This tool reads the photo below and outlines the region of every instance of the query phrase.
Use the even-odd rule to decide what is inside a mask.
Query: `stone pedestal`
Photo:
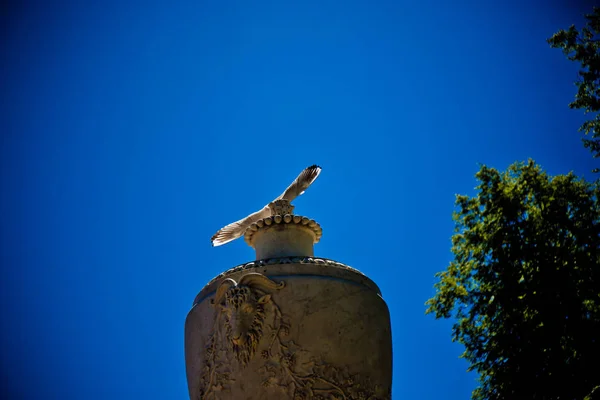
[[[246,239],[263,259],[238,266],[220,275],[207,284],[196,298],[185,324],[185,350],[188,385],[191,399],[390,399],[392,372],[392,351],[389,312],[375,283],[358,271],[335,261],[312,257],[312,243],[320,238],[320,228],[292,216],[291,220],[259,226],[247,231]]]

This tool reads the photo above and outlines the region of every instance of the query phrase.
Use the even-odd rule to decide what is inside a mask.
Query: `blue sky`
[[[314,252],[360,269],[378,284],[391,312],[394,356],[393,398],[467,399],[475,385],[475,375],[466,373],[467,363],[458,358],[462,346],[451,343],[450,322],[424,315],[424,302],[433,295],[434,274],[450,262],[454,194],[473,194],[478,162],[503,169],[513,162],[532,157],[552,174],[575,172],[589,177],[595,162],[581,144],[576,131],[584,116],[567,108],[575,92],[576,67],[544,42],[555,30],[580,22],[592,3],[575,6],[568,1],[511,2],[291,1],[63,2],[58,5],[35,0],[1,8],[0,206],[1,226],[0,322],[2,339],[0,397],[15,399],[187,399],[183,350],[183,323],[197,292],[219,272],[254,258],[254,252],[241,240],[213,249],[208,240],[217,229],[259,208],[278,195],[303,168],[317,162],[324,170],[311,189],[295,202],[297,213],[317,219],[325,233]]]

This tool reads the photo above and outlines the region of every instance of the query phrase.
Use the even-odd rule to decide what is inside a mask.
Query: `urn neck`
[[[301,257],[314,255],[313,245],[320,240],[322,233],[320,225],[313,220],[300,216],[287,214],[285,215],[276,215],[262,219],[251,225],[245,232],[245,242],[256,250],[256,260],[278,257]]]

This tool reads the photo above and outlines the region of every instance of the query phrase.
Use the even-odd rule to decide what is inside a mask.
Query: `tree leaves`
[[[436,295],[426,303],[428,312],[439,318],[454,318],[453,339],[465,345],[464,357],[480,375],[480,386],[473,394],[473,399],[581,399],[600,383],[600,374],[591,367],[600,357],[600,341],[596,337],[600,329],[600,209],[597,184],[588,183],[572,174],[550,177],[531,160],[527,163],[514,163],[503,173],[483,165],[476,175],[479,182],[476,197],[457,196],[452,250],[454,258],[446,270],[437,274]]]
[[[596,113],[591,118],[583,123],[579,130],[592,138],[583,138],[584,147],[588,148],[596,159],[600,156],[600,114],[597,113],[600,109],[600,8],[594,6],[593,13],[586,15],[587,23],[579,32],[573,24],[568,30],[561,30],[546,41],[554,48],[560,48],[569,60],[579,62],[582,67],[578,73],[579,79],[575,82],[577,89],[575,100],[569,104],[569,108],[582,109],[586,113]],[[595,172],[600,171],[595,168]]]

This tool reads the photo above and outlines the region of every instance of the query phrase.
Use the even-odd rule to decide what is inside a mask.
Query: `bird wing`
[[[271,215],[269,207],[265,206],[264,208],[238,221],[232,223],[224,227],[218,231],[211,237],[212,246],[220,246],[236,239],[242,236],[247,228],[253,223],[263,218],[265,218]]]
[[[321,167],[316,165],[312,165],[302,171],[299,175],[285,191],[277,198],[274,200],[279,200],[284,199],[290,201],[290,202],[300,195],[316,180],[319,175],[321,171]]]

